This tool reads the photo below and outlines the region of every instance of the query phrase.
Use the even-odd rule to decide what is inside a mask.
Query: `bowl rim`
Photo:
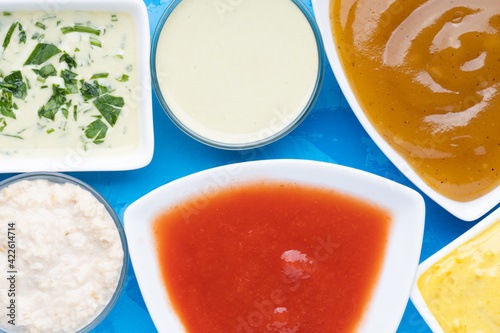
[[[13,176],[0,182],[0,191],[5,188],[13,184],[24,181],[46,180],[52,183],[60,184],[64,184],[68,183],[79,187],[93,195],[106,209],[113,221],[115,225],[120,238],[123,252],[123,261],[119,279],[115,291],[107,304],[88,324],[73,333],[87,333],[99,325],[110,312],[118,300],[124,287],[128,271],[129,255],[128,244],[124,229],[119,217],[106,199],[92,187],[86,183],[74,177],[65,174],[53,172],[31,172]],[[9,333],[8,331],[4,331],[0,328],[0,333]]]
[[[412,189],[379,176],[363,171],[330,163],[304,160],[265,160],[231,164],[202,171],[173,181],[157,188],[137,200],[128,207],[124,215],[125,232],[128,238],[132,263],[144,300],[156,327],[159,331],[166,330],[177,333],[186,332],[169,304],[168,295],[161,278],[151,226],[158,214],[188,197],[197,196],[211,190],[249,181],[278,180],[327,188],[374,203],[387,209],[394,216],[389,238],[386,256],[370,302],[357,332],[364,333],[373,332],[371,324],[381,325],[385,328],[380,331],[395,332],[401,320],[409,298],[420,256],[425,220],[425,206],[422,196]],[[363,194],[367,189],[374,190],[369,194]],[[351,183],[355,183],[355,189],[350,188]],[[203,195],[198,204],[203,205]],[[388,305],[392,311],[387,312]]]
[[[500,208],[498,208],[483,219],[467,231],[442,248],[420,264],[418,267],[414,284],[412,287],[411,295],[410,297],[417,310],[434,333],[445,333],[428,307],[418,287],[418,280],[429,268],[452,252],[457,248],[480,235],[494,225],[500,222]]]
[[[242,150],[256,148],[269,144],[282,138],[294,130],[305,119],[312,109],[319,95],[323,81],[324,73],[325,61],[323,41],[319,29],[313,16],[304,4],[299,0],[291,0],[299,9],[306,18],[313,32],[317,46],[318,56],[318,70],[315,84],[309,100],[299,115],[288,125],[280,131],[272,135],[258,140],[245,143],[227,143],[222,141],[218,141],[204,137],[191,129],[176,117],[163,96],[159,85],[156,67],[156,60],[158,40],[165,24],[171,14],[182,0],[174,0],[166,9],[162,15],[157,25],[153,34],[150,61],[151,73],[153,89],[161,107],[174,124],[182,131],[189,136],[199,142],[215,148],[230,150]]]
[[[340,62],[333,37],[330,18],[330,0],[311,0],[315,16],[322,36],[326,54],[336,79],[345,97],[358,120],[371,138],[387,157],[399,170],[404,175],[423,192],[439,205],[453,215],[462,220],[467,221],[477,220],[495,207],[500,201],[500,186],[479,198],[466,202],[455,201],[444,196],[429,186],[410,166],[403,157],[396,152],[382,137],[375,129],[363,111],[352,90],[347,79]]]
[[[61,149],[55,148],[49,151],[57,151],[56,156],[40,157],[18,157],[7,159],[2,159],[0,166],[0,173],[36,172],[40,171],[59,172],[88,171],[113,171],[138,169],[146,166],[152,161],[154,149],[153,116],[151,81],[149,62],[150,43],[151,37],[148,12],[145,3],[140,0],[67,0],[63,1],[55,0],[4,0],[2,4],[2,11],[37,12],[56,12],[80,10],[90,12],[107,12],[126,13],[131,16],[135,25],[136,45],[136,61],[134,66],[137,74],[137,94],[138,136],[137,147],[130,152],[113,154],[95,155],[85,155],[82,149],[76,148]]]

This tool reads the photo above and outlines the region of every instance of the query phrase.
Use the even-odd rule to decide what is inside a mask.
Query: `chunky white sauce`
[[[20,31],[18,25],[8,45],[4,50],[0,45],[0,70],[4,77],[19,69],[29,85],[28,94],[25,100],[13,98],[13,102],[17,104],[16,119],[0,114],[0,130],[3,118],[6,124],[5,128],[0,132],[0,158],[19,157],[59,156],[71,149],[77,149],[85,155],[103,155],[127,153],[138,148],[138,99],[136,71],[136,49],[134,22],[130,15],[122,13],[72,11],[52,13],[38,12],[14,12],[7,16],[0,16],[0,43],[2,43],[13,22],[19,22],[26,33],[26,43],[20,43]],[[109,77],[97,79],[99,84],[107,87],[111,90],[110,95],[123,98],[125,103],[114,126],[102,120],[108,128],[104,142],[96,144],[84,134],[89,125],[101,115],[91,101],[85,102],[79,92],[66,95],[67,101],[71,100],[68,119],[60,109],[53,120],[38,116],[38,110],[48,102],[52,95],[52,85],[57,85],[65,89],[65,83],[60,73],[69,66],[59,59],[65,52],[75,59],[78,66],[70,70],[77,74],[78,89],[82,88],[80,80],[93,84],[92,75],[100,73],[109,73]],[[40,65],[24,65],[39,42],[54,45],[62,51]],[[63,34],[61,28],[75,25],[75,23],[101,30],[100,36],[87,33],[75,32]],[[50,64],[57,70],[57,76],[49,76],[43,83],[33,69],[38,69]],[[101,47],[90,44],[90,37],[101,42]],[[127,82],[118,82],[124,73],[128,78]],[[77,105],[77,121],[74,117],[74,105]],[[40,22],[45,28],[35,25]]]
[[[47,332],[58,333],[73,332],[91,322],[109,302],[117,286],[123,264],[123,251],[119,235],[114,222],[104,206],[89,192],[75,185],[69,184],[62,185],[42,180],[17,182],[0,191],[0,269],[3,275],[13,269],[17,272],[13,288],[5,275],[0,280],[0,306],[2,310],[0,317],[0,329],[10,332]],[[15,244],[16,257],[11,268],[8,259],[9,239]],[[7,316],[12,299],[15,303],[15,312],[13,317]],[[15,224],[15,230],[9,235],[8,230],[11,223]],[[8,322],[14,319],[14,325]],[[11,294],[12,289],[16,295]]]
[[[190,129],[201,136],[219,142],[233,144],[247,143],[267,138],[284,129],[300,115],[312,95],[318,74],[318,49],[314,33],[307,19],[296,5],[290,0],[253,0],[249,1],[209,0],[183,0],[173,11],[167,20],[159,37],[156,53],[156,71],[161,92],[167,104],[175,116]]]

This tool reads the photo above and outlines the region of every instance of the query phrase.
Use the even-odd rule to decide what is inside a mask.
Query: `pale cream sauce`
[[[159,86],[166,103],[177,119],[190,129],[202,137],[219,142],[233,144],[253,142],[267,138],[283,130],[300,115],[311,98],[318,75],[318,48],[314,33],[306,17],[291,0],[259,0],[245,1],[205,0],[183,0],[173,11],[168,18],[159,37],[156,54],[156,67]]]

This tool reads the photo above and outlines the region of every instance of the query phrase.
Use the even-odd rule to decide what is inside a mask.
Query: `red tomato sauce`
[[[329,190],[301,185],[264,182],[239,186],[192,199],[164,212],[154,222],[154,232],[163,280],[174,308],[188,333],[238,333],[353,332],[361,319],[379,274],[386,246],[391,218],[386,211],[370,203]]]

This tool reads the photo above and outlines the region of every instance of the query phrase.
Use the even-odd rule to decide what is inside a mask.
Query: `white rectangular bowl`
[[[152,227],[156,217],[162,212],[180,202],[194,196],[201,196],[199,201],[203,201],[203,195],[224,187],[260,180],[282,181],[317,186],[329,189],[371,202],[387,210],[392,216],[388,242],[381,272],[370,302],[358,330],[359,333],[388,333],[396,331],[407,304],[418,264],[423,236],[425,213],[424,201],[416,191],[378,176],[354,169],[328,163],[300,160],[267,160],[229,165],[197,173],[169,183],[151,192],[130,205],[125,212],[124,224],[129,246],[129,251],[140,288],[148,309],[159,332],[184,333],[184,329],[172,308],[160,273]]]
[[[149,60],[150,52],[150,39],[149,20],[146,6],[142,0],[1,0],[1,10],[6,12],[11,11],[34,11],[51,12],[80,10],[85,11],[98,11],[124,13],[130,14],[135,23],[136,43],[136,61],[138,100],[139,140],[137,149],[128,154],[100,156],[85,156],[77,149],[70,149],[56,157],[16,158],[0,160],[0,173],[13,172],[54,171],[62,172],[79,171],[96,171],[129,170],[141,168],[149,164],[153,156],[154,144],[152,109],[152,96]]]
[[[458,247],[479,235],[496,223],[500,223],[500,209],[497,209],[473,227],[436,253],[420,264],[417,270],[417,275],[411,293],[411,300],[423,318],[434,333],[444,333],[438,322],[433,315],[424,300],[417,284],[420,277],[424,273],[432,266],[450,253]]]
[[[331,66],[338,83],[351,108],[362,125],[372,139],[383,152],[401,172],[421,190],[438,204],[455,216],[463,220],[468,221],[476,220],[485,214],[500,202],[500,187],[485,195],[472,201],[466,202],[461,202],[450,199],[442,195],[425,183],[422,179],[410,166],[403,157],[396,152],[382,137],[372,125],[363,111],[352,90],[347,79],[338,56],[334,42],[330,18],[330,0],[311,0],[313,6],[314,14],[322,36],[325,50]]]

